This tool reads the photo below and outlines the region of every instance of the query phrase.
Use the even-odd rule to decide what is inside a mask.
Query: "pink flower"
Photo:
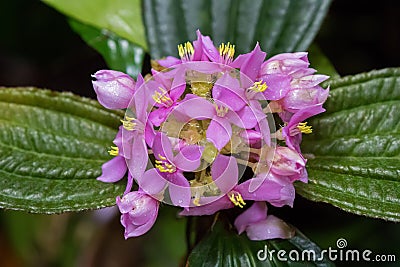
[[[311,130],[310,126],[306,126],[307,128],[302,128],[300,123],[311,117],[316,115],[325,111],[326,110],[322,107],[322,103],[317,105],[308,107],[300,110],[293,115],[287,112],[286,113],[289,121],[287,125],[282,129],[282,135],[285,140],[288,147],[297,151],[300,152],[300,145],[302,138],[302,132],[305,129]]]
[[[158,214],[159,202],[142,191],[140,190],[138,191],[130,192],[121,198],[118,196],[116,200],[117,205],[121,213],[121,223],[125,228],[125,234],[124,232],[125,239],[142,235],[149,231],[155,222]]]
[[[137,181],[142,190],[148,194],[156,197],[158,195],[168,186],[169,196],[173,204],[176,206],[186,207],[190,205],[191,192],[189,183],[183,174],[183,171],[195,171],[199,166],[203,148],[196,145],[188,145],[181,148],[177,155],[174,155],[171,143],[168,137],[163,133],[158,132],[155,138],[152,149],[156,160],[156,167],[145,172],[142,177],[138,177]]]
[[[151,95],[150,104],[156,108],[149,114],[149,119],[155,126],[159,126],[165,121],[167,117],[170,113],[179,103],[179,99],[182,95],[186,87],[185,75],[184,68],[179,68],[173,71],[173,76],[169,77],[166,75],[171,75],[171,73],[158,73],[154,76],[155,80],[147,83],[146,90],[150,92]],[[173,78],[172,83],[168,80]]]

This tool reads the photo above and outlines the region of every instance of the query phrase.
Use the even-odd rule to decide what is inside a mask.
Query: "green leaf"
[[[101,29],[106,29],[116,34],[121,37],[130,41],[146,49],[147,48],[142,19],[141,0],[71,0],[67,1],[63,0],[44,0],[45,3],[53,7],[62,13],[81,22],[95,27]]]
[[[297,192],[310,200],[327,202],[352,213],[394,221],[400,221],[400,92],[400,68],[391,68],[343,78],[330,81],[331,93],[325,106],[327,111],[323,114],[310,121],[314,130],[312,135],[304,137],[302,149],[304,153],[308,153],[314,156],[308,160],[309,184],[297,184]]]
[[[272,55],[282,52],[289,52],[306,50],[317,32],[330,4],[330,0],[298,0],[294,1],[286,0],[220,0],[216,1],[208,0],[143,0],[144,20],[148,41],[152,57],[157,58],[170,55],[177,55],[177,44],[196,39],[195,32],[199,28],[204,35],[211,35],[215,44],[230,42],[235,44],[238,53],[247,53],[253,49],[257,41],[260,42],[261,48]]]
[[[251,266],[285,267],[290,266],[334,266],[334,264],[321,256],[321,249],[306,237],[300,233],[296,233],[296,236],[288,240],[282,240],[278,239],[261,241],[255,241],[249,240],[245,234],[238,235],[234,232],[225,230],[221,226],[217,225],[208,236],[203,239],[192,251],[188,259],[187,266],[191,267],[232,266],[232,267]],[[312,251],[309,258],[308,253],[304,253],[304,257],[302,259],[302,250]],[[323,260],[311,260],[314,254],[316,259],[320,258]],[[281,250],[286,252],[280,252],[280,258],[277,252]]]
[[[124,188],[123,184],[108,184],[95,180],[101,173],[101,164],[110,159],[107,150],[115,136],[121,114],[114,112],[107,111],[99,106],[96,101],[83,98],[67,93],[60,93],[32,88],[0,88],[0,208],[4,208],[39,213],[55,213],[93,209],[114,205],[116,196],[122,193]]]
[[[71,19],[70,24],[73,30],[79,34],[87,43],[101,54],[110,68],[116,70],[124,72],[135,78],[141,72],[145,53],[143,48],[140,47],[125,39],[119,37],[113,33],[107,30],[102,30],[79,22]]]

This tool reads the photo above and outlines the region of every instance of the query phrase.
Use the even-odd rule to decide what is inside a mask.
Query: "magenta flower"
[[[137,181],[140,187],[148,194],[157,197],[168,185],[169,197],[174,205],[182,207],[187,207],[190,205],[191,193],[190,186],[188,181],[183,174],[184,171],[188,172],[196,170],[199,166],[203,148],[196,145],[187,145],[180,149],[176,156],[174,155],[171,143],[168,137],[163,133],[158,132],[155,137],[152,149],[156,160],[155,168],[149,170],[144,173],[142,177],[138,177]]]
[[[130,111],[133,113],[132,117],[126,115],[124,120],[122,120],[123,124],[122,134],[124,139],[123,148],[125,152],[125,158],[131,174],[135,179],[142,176],[146,168],[148,161],[148,156],[147,145],[151,146],[155,135],[152,123],[148,119],[149,115],[147,111],[146,99],[147,97],[143,77],[139,74],[137,80],[135,93],[129,107]]]
[[[234,224],[239,234],[243,233],[245,230],[247,235],[250,240],[263,240],[279,238],[284,239],[288,239],[294,236],[295,232],[293,228],[292,228],[280,219],[272,215],[267,215],[267,207],[265,202],[255,202],[253,205],[236,218]]]
[[[121,198],[118,196],[116,200],[117,205],[121,213],[121,223],[125,228],[125,234],[124,232],[125,239],[132,237],[136,237],[142,235],[150,230],[153,225],[154,224],[158,214],[159,202],[155,199],[143,192],[144,191],[139,190],[139,191],[130,192],[125,195]]]
[[[97,98],[100,104],[109,109],[124,109],[128,107],[129,103],[132,98],[134,91],[135,85],[135,81],[128,75],[124,73],[118,71],[108,70],[101,70],[92,75],[96,80],[92,82],[95,91],[97,95]]]
[[[160,81],[152,81],[148,83],[146,90],[150,92],[151,96],[150,103],[156,108],[151,112],[149,116],[149,120],[156,126],[160,126],[166,119],[169,114],[178,104],[179,99],[182,95],[186,87],[185,74],[184,69],[180,68],[173,72],[173,80],[170,84],[167,77],[163,77],[167,74],[160,73],[155,76]],[[171,85],[171,89],[167,88]]]
[[[288,147],[297,151],[300,152],[300,145],[302,138],[302,133],[312,133],[311,126],[307,126],[307,125],[304,121],[309,118],[325,111],[326,110],[322,107],[322,103],[314,106],[306,108],[299,110],[296,114],[291,115],[288,123],[282,130],[282,135],[285,140]]]

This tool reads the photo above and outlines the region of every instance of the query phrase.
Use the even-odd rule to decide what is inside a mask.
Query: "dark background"
[[[65,18],[56,11],[38,1],[14,0],[14,1],[0,1],[0,86],[33,86],[62,91],[71,91],[82,96],[95,97],[91,84],[90,74],[100,69],[107,68],[104,61],[98,53],[86,45],[70,28]],[[342,76],[388,67],[400,67],[400,1],[383,0],[374,2],[357,0],[334,0],[329,12],[315,41]],[[369,249],[382,254],[397,254],[398,262],[400,261],[400,226],[396,224],[349,214],[329,205],[321,203],[313,203],[298,196],[294,209],[281,209],[274,212],[299,228],[323,248],[336,247],[337,238],[347,238],[349,248]],[[8,230],[4,222],[8,212],[0,212],[0,255],[13,255],[13,249],[8,246],[9,239]],[[395,264],[384,263],[368,265],[364,263],[338,263],[337,266],[399,266]],[[121,225],[114,223],[118,234],[122,236]]]

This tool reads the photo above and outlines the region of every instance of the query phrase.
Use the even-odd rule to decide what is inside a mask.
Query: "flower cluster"
[[[235,57],[235,46],[229,43],[215,47],[211,39],[197,31],[197,40],[177,46],[180,58],[168,57],[157,61],[153,66],[151,75],[139,76],[136,81],[124,73],[108,70],[95,72],[93,85],[100,103],[108,109],[125,109],[126,113],[109,153],[114,157],[102,166],[102,175],[97,179],[104,182],[116,182],[127,176],[127,187],[123,197],[117,197],[117,204],[122,215],[121,222],[125,229],[125,238],[141,235],[148,231],[156,221],[160,201],[183,208],[179,215],[186,216],[210,215],[224,209],[237,208],[245,211],[237,217],[234,223],[239,233],[246,231],[250,239],[288,238],[293,234],[287,224],[272,215],[267,215],[267,203],[277,207],[287,205],[292,206],[295,195],[293,183],[298,180],[307,183],[306,160],[300,150],[302,134],[310,134],[312,130],[305,120],[324,111],[322,106],[329,92],[318,85],[329,77],[315,74],[315,70],[311,69],[305,52],[279,54],[266,60],[266,55],[257,44],[252,52]],[[131,191],[135,182],[138,187],[137,191]]]

